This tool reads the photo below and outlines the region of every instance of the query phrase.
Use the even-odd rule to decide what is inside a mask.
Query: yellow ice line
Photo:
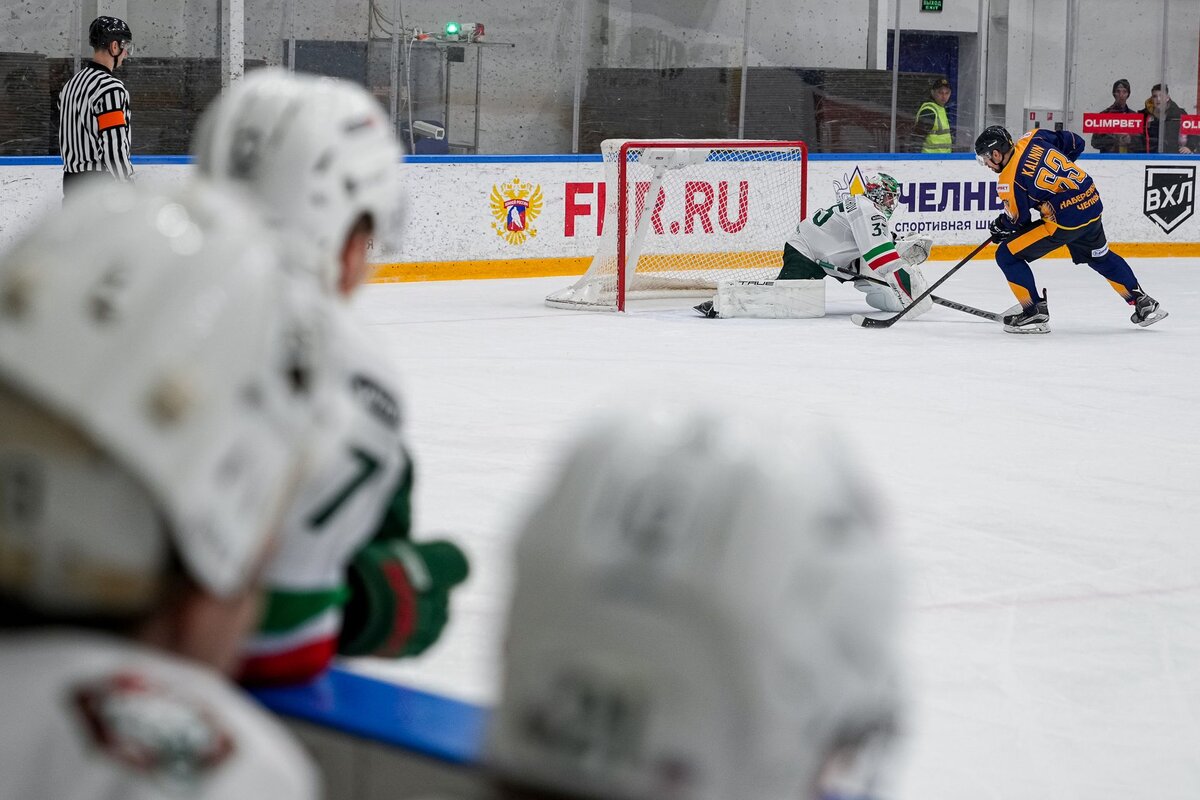
[[[585,272],[591,259],[587,257],[560,257],[562,258],[508,259],[384,264],[379,266],[371,281],[377,283],[477,279],[491,279],[566,276],[579,276]]]
[[[569,277],[582,275],[590,263],[590,257],[572,257],[454,261],[439,261],[408,263],[392,263],[379,265],[372,281],[376,283],[519,278],[560,276]],[[1173,258],[1200,257],[1200,242],[1164,243],[1140,243],[1113,243],[1112,248],[1122,256],[1141,258]],[[972,251],[973,245],[940,245],[932,248],[930,260],[957,261]],[[1061,248],[1049,254],[1048,258],[1070,258],[1067,249]],[[977,261],[990,260],[995,248],[988,248],[976,257]]]
[[[1118,243],[1110,243],[1111,249],[1125,257],[1148,258],[1175,258],[1200,256],[1200,243],[1193,242],[1163,243],[1154,242]],[[932,247],[930,260],[956,261],[964,257],[975,248],[971,245],[941,245]],[[1069,253],[1065,247],[1051,252],[1046,258],[1070,258]],[[976,257],[976,261],[994,257],[995,247],[991,245]]]

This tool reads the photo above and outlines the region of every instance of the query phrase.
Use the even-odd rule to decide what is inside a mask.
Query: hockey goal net
[[[696,295],[713,291],[720,279],[771,280],[781,270],[783,243],[793,228],[806,214],[807,174],[807,147],[802,141],[740,140],[678,140],[605,140],[602,147],[606,181],[604,215],[599,246],[588,270],[576,283],[545,298],[552,307],[599,310],[624,310],[631,299]]]

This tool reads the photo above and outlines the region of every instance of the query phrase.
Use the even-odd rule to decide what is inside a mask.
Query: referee
[[[133,170],[130,158],[129,95],[123,83],[112,73],[123,64],[129,53],[132,34],[126,22],[114,17],[100,16],[90,24],[89,43],[94,50],[93,59],[82,67],[63,87],[59,96],[59,143],[63,164],[63,193],[65,198],[87,183],[87,176],[97,177],[104,176],[121,181],[132,181]]]

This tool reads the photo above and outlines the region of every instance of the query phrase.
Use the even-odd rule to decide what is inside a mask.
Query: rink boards
[[[456,800],[483,800],[488,792],[475,768],[481,759],[488,714],[483,707],[334,668],[317,680],[301,687],[257,690],[257,699],[281,717],[312,753],[321,770],[325,784],[325,796],[361,800],[417,796],[426,797],[431,793],[446,792]]]
[[[605,218],[606,189],[600,156],[545,155],[541,156],[416,156],[402,165],[408,194],[408,216],[397,249],[376,249],[370,257],[379,266],[376,281],[411,281],[582,275],[597,249]],[[864,176],[881,171],[894,175],[902,186],[901,207],[893,224],[898,233],[923,232],[935,238],[934,259],[955,259],[986,237],[986,225],[1000,210],[993,176],[966,154],[946,155],[810,155],[806,188],[810,214],[836,201],[839,193],[856,190]],[[1197,156],[1125,156],[1085,155],[1079,163],[1098,184],[1104,205],[1104,223],[1111,243],[1124,255],[1138,257],[1191,257],[1200,255],[1200,220],[1195,213]],[[0,157],[0,178],[6,190],[0,195],[0,247],[5,246],[41,214],[60,203],[60,165],[55,157]],[[658,242],[683,253],[708,250],[722,233],[720,225],[689,224],[669,225],[648,234],[653,239],[680,237],[678,242]],[[187,157],[135,157],[140,181],[183,181],[191,169]],[[737,172],[738,164],[727,164],[699,179],[716,190],[745,179],[751,188],[748,225],[766,214],[754,196],[755,171]],[[742,210],[713,209],[711,219]],[[780,231],[780,248],[787,231]]]

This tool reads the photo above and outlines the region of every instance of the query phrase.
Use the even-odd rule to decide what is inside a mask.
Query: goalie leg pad
[[[886,281],[888,285],[882,285],[862,280],[855,281],[855,287],[866,294],[866,299],[869,305],[878,310],[896,313],[901,311],[911,303],[912,299],[919,296],[928,289],[928,283],[919,267],[906,267],[895,271],[882,279]],[[933,303],[931,298],[924,298],[918,307],[908,314],[906,318],[915,318],[932,308]]]
[[[714,305],[721,318],[741,317],[775,319],[800,318],[816,318],[825,316],[825,285],[823,280],[810,279],[802,280],[746,281],[723,281],[719,283]]]

